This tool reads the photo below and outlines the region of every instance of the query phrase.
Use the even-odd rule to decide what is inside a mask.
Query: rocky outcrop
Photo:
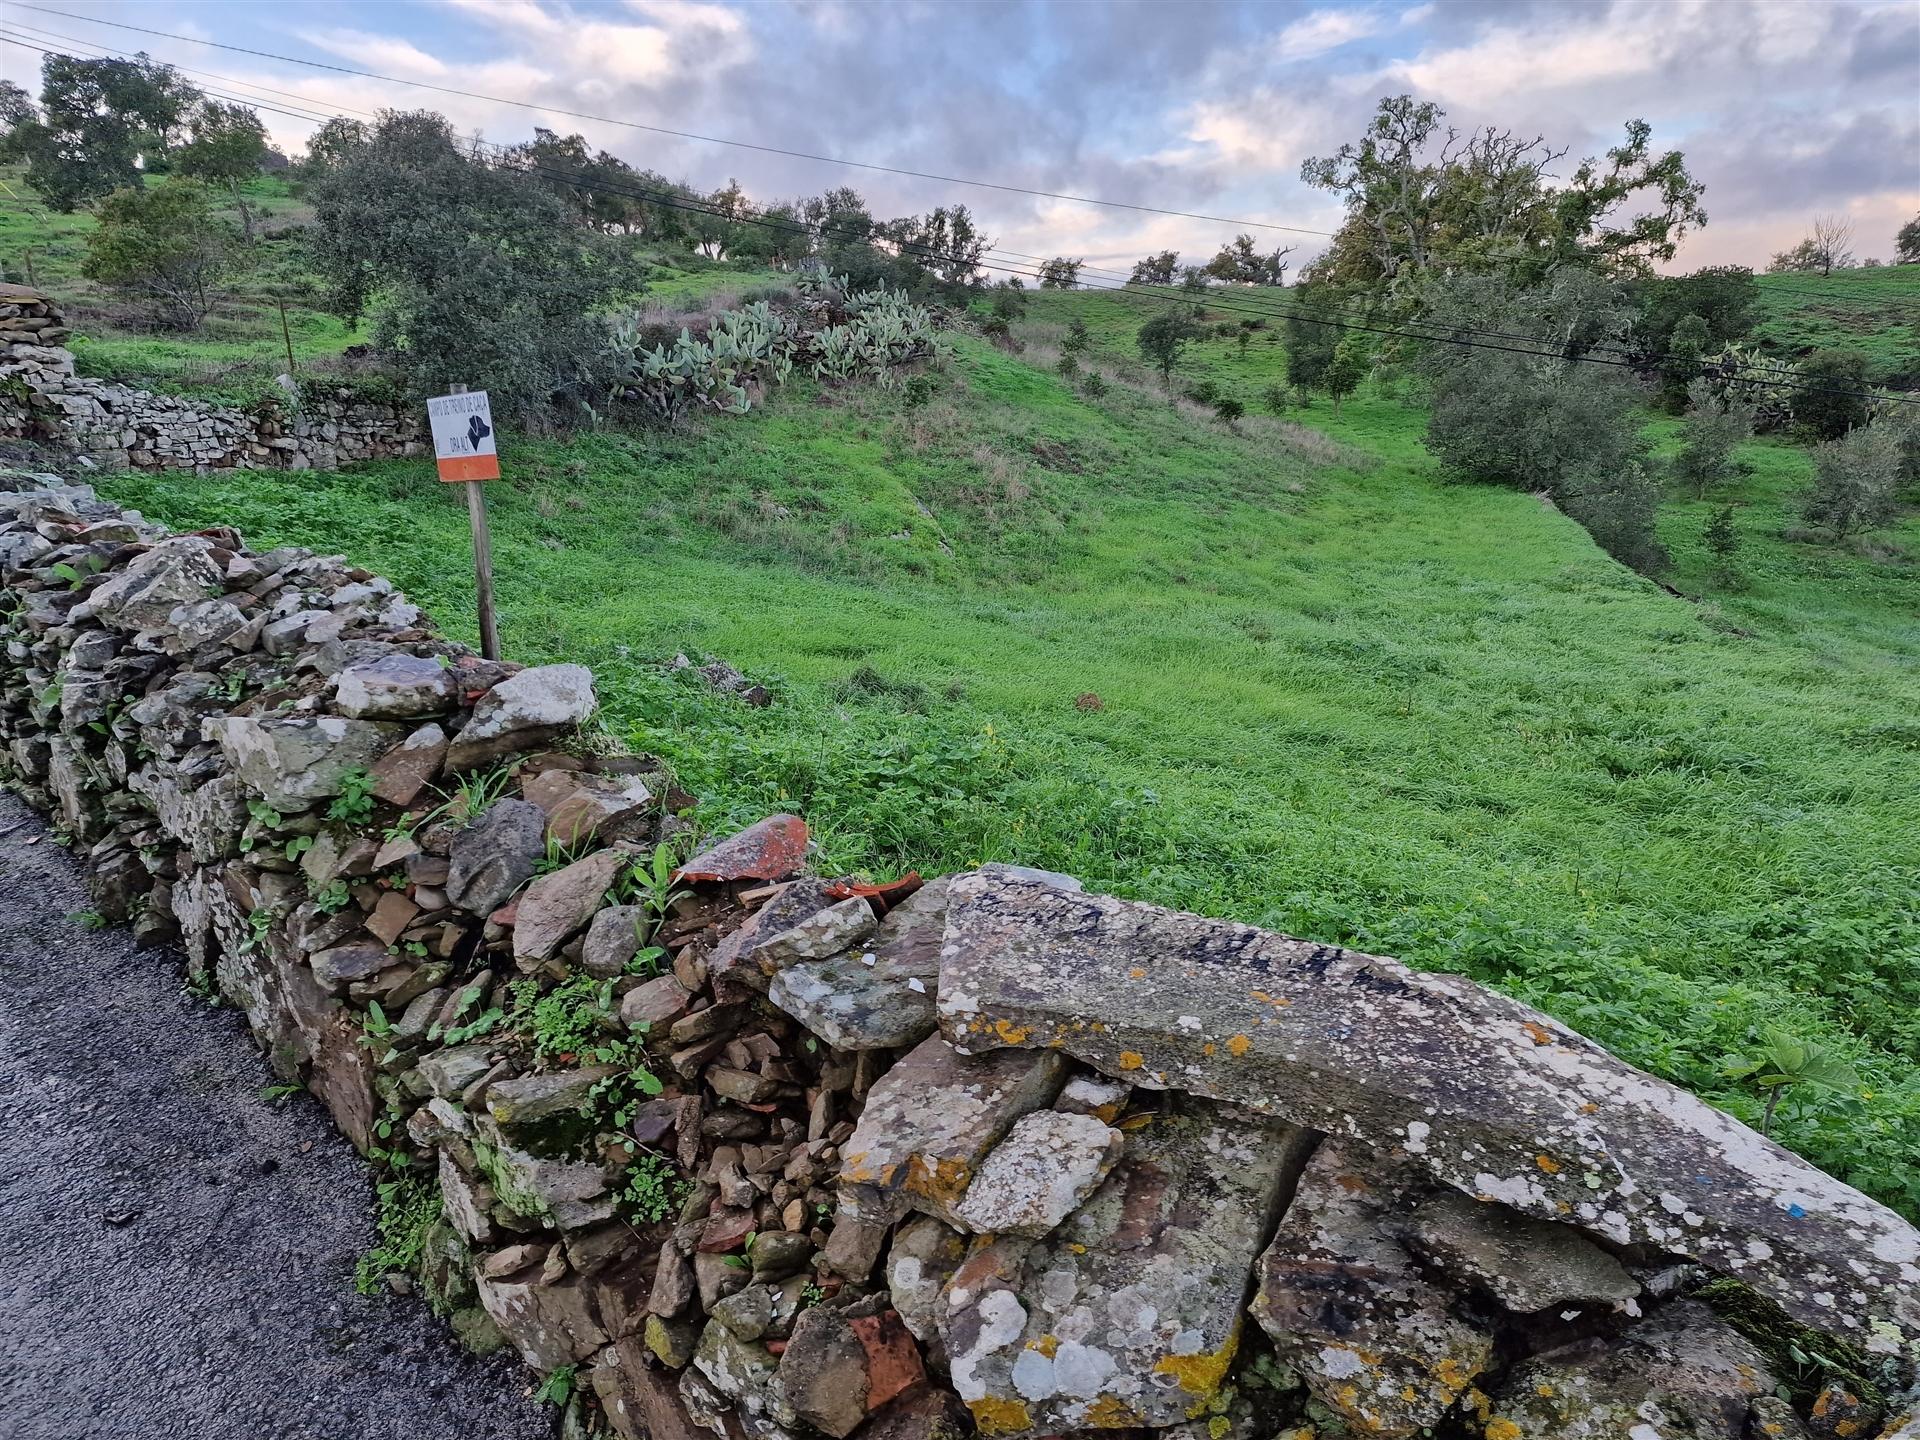
[[[256,555],[226,529],[179,538],[50,477],[0,477],[0,767],[87,852],[99,914],[181,947],[193,982],[237,1006],[279,1075],[307,1086],[389,1182],[420,1256],[392,1285],[422,1288],[464,1339],[573,1376],[568,1433],[773,1440],[956,1440],[969,1434],[1183,1440],[1440,1436],[1510,1440],[1676,1435],[1856,1439],[1911,1432],[1913,1231],[1889,1213],[1522,1005],[1387,961],[1094,895],[1063,876],[999,866],[922,883],[810,874],[807,826],[791,814],[691,845],[688,801],[653,762],[592,734],[593,678],[582,666],[492,664],[441,638],[384,580],[296,548]]]
[[[347,385],[316,380],[291,388],[283,399],[249,410],[143,390],[74,373],[74,356],[62,343],[72,334],[53,299],[26,287],[0,285],[0,438],[25,438],[60,446],[104,467],[213,473],[238,469],[328,469],[365,460],[427,454],[424,420],[417,407],[366,400]]]

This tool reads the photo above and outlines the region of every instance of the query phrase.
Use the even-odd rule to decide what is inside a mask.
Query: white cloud
[[[1284,28],[1275,38],[1271,46],[1272,58],[1282,62],[1297,61],[1324,54],[1348,43],[1378,33],[1382,27],[1376,16],[1364,11],[1323,9],[1314,11]]]
[[[344,28],[324,30],[303,29],[295,32],[299,38],[311,46],[368,68],[436,78],[448,73],[447,65],[405,40]]]

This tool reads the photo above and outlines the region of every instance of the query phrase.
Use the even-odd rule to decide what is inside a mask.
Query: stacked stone
[[[253,411],[157,393],[74,374],[74,355],[61,344],[71,333],[53,300],[27,287],[0,285],[0,437],[30,439],[71,449],[99,466],[211,474],[238,469],[329,469],[358,461],[426,454],[423,418],[416,407],[369,403],[344,386],[315,380],[299,388],[298,397]]]
[[[100,914],[184,948],[191,977],[241,1008],[278,1074],[308,1085],[362,1151],[440,1198],[414,1277],[469,1344],[510,1344],[537,1370],[578,1374],[570,1418],[627,1436],[947,1440],[967,1434],[1230,1440],[1439,1433],[1517,1440],[1633,1435],[1915,1439],[1899,1399],[1920,1330],[1920,1235],[1886,1209],[1521,1004],[1393,962],[1084,892],[1070,877],[1003,866],[880,887],[808,874],[806,825],[778,815],[670,867],[691,802],[656,764],[580,731],[595,706],[587,670],[491,664],[444,640],[381,578],[297,548],[254,554],[228,529],[177,537],[52,476],[0,478],[0,735],[10,779],[86,851]],[[1782,1371],[1793,1345],[1826,1368],[1816,1385]]]

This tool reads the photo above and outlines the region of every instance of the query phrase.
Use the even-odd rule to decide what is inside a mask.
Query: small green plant
[[[441,790],[442,802],[418,814],[404,815],[385,831],[387,840],[411,839],[420,829],[446,818],[469,825],[506,794],[516,778],[519,764],[514,761],[463,776],[451,793]]]
[[[1107,394],[1110,387],[1106,379],[1098,372],[1089,371],[1084,377],[1081,384],[1082,394],[1091,399],[1098,399]]]
[[[673,876],[678,864],[676,852],[670,844],[657,845],[649,858],[632,866],[623,879],[621,886],[642,910],[640,937],[643,945],[654,937],[673,905],[690,892],[673,886]]]
[[[68,582],[69,590],[76,591],[82,588],[90,578],[100,573],[104,568],[105,562],[96,554],[88,552],[80,558],[79,565],[63,561],[50,566],[49,573],[55,577]]]
[[[661,973],[661,963],[667,953],[664,947],[643,945],[624,966],[625,973],[655,979]],[[637,938],[642,930],[643,918],[636,917],[635,927]]]
[[[622,1207],[635,1224],[656,1224],[670,1218],[692,1187],[666,1156],[648,1150],[639,1155],[629,1167],[618,1197]]]
[[[213,1006],[217,1007],[222,1003],[214,974],[211,967],[189,972],[183,984],[183,988],[188,994]]]
[[[1088,328],[1082,319],[1075,317],[1069,323],[1066,334],[1060,345],[1066,354],[1077,356],[1083,354],[1091,348],[1092,340]]]
[[[240,948],[243,953],[251,953],[259,949],[265,942],[277,917],[267,905],[259,905],[247,915],[248,934],[242,940]]]
[[[1859,1086],[1858,1073],[1828,1047],[1816,1042],[1799,1040],[1773,1029],[1761,1036],[1762,1042],[1755,1055],[1729,1057],[1722,1070],[1730,1078],[1749,1081],[1764,1094],[1765,1104],[1760,1128],[1763,1135],[1770,1136],[1777,1108],[1788,1091],[1799,1089],[1846,1091]]]
[[[306,1087],[295,1083],[285,1083],[281,1084],[272,1084],[262,1087],[258,1092],[260,1099],[271,1102],[281,1100],[303,1092]]]
[[[109,921],[96,910],[87,909],[70,913],[66,918],[80,928],[87,931],[97,931],[107,928]]]
[[[278,829],[284,822],[284,818],[279,811],[263,800],[249,799],[246,806],[248,815],[253,824],[252,828],[263,830]],[[250,853],[258,842],[256,834],[244,834],[241,839],[239,847],[242,853]]]
[[[428,1230],[440,1216],[441,1198],[437,1182],[414,1176],[401,1175],[376,1184],[376,1243],[356,1264],[355,1289],[365,1296],[379,1293],[386,1274],[409,1273],[418,1268]]]
[[[335,878],[315,893],[313,899],[314,906],[322,913],[331,915],[340,912],[351,900],[350,890],[344,879]]]
[[[1275,415],[1285,414],[1293,402],[1293,393],[1289,386],[1276,382],[1267,386],[1262,393],[1262,401],[1269,412]]]
[[[469,1020],[462,1019],[479,1004],[482,991],[479,985],[465,987],[461,993],[451,1018],[453,1022],[443,1032],[437,1023],[430,1028],[428,1038],[449,1045],[460,1044],[499,1028],[506,1020],[506,1011],[498,1006],[491,1006]]]
[[[546,839],[544,856],[535,864],[535,875],[543,875],[563,869],[582,858],[595,848],[591,834],[581,836],[571,844],[564,843],[555,835],[549,834]]]
[[[577,1387],[577,1366],[569,1365],[551,1372],[536,1390],[534,1396],[536,1401],[557,1407],[564,1407],[568,1403]]]
[[[327,819],[354,825],[364,825],[372,818],[373,808],[372,790],[376,781],[365,769],[355,769],[348,772],[340,778],[340,790],[326,810]]]
[[[296,861],[313,847],[314,837],[305,835],[297,835],[289,838],[283,848],[285,857],[288,861]]]
[[[926,375],[914,375],[907,379],[902,389],[901,395],[903,406],[908,409],[922,408],[932,400],[934,392],[934,383],[931,377]]]
[[[1078,359],[1072,353],[1062,354],[1056,365],[1056,371],[1062,378],[1071,381],[1080,373],[1080,365]]]

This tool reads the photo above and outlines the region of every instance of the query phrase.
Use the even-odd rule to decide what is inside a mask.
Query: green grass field
[[[1138,321],[1127,298],[1064,294],[1037,300],[1025,359],[967,338],[924,408],[885,392],[791,388],[760,412],[679,432],[508,442],[492,505],[507,651],[518,660],[581,658],[599,671],[608,724],[636,745],[671,757],[717,827],[792,807],[816,824],[830,865],[880,873],[1006,859],[1070,869],[1098,888],[1364,947],[1485,979],[1751,1119],[1758,1101],[1720,1073],[1768,1025],[1832,1045],[1859,1067],[1858,1091],[1789,1102],[1779,1131],[1792,1146],[1913,1215],[1920,1207],[1920,726],[1920,645],[1910,567],[1780,540],[1780,504],[1806,466],[1801,451],[1761,445],[1742,511],[1753,573],[1745,588],[1692,604],[1616,566],[1569,520],[1523,494],[1443,484],[1419,447],[1420,411],[1388,393],[1304,411],[1305,426],[1249,420],[1238,433],[1128,383],[1091,402],[1044,367],[1048,330],[1078,312],[1117,358]],[[179,526],[236,522],[256,541],[340,549],[394,577],[470,638],[465,509],[420,461],[333,474],[113,478],[109,492]],[[722,655],[775,687],[774,707],[747,711],[663,667],[676,651]],[[1232,341],[1201,346],[1191,368],[1258,392],[1280,352],[1257,339],[1243,365]],[[1667,515],[1684,588],[1699,589],[1698,506],[1689,500]]]
[[[1820,348],[1852,348],[1868,356],[1868,377],[1874,384],[1920,387],[1920,263],[1838,271],[1829,276],[1804,273],[1759,276],[1762,315],[1752,338],[1774,353],[1790,359]]]
[[[1020,356],[965,338],[923,407],[894,392],[791,387],[750,416],[649,433],[504,440],[505,480],[490,488],[505,640],[511,658],[592,663],[614,731],[674,761],[715,829],[785,807],[807,814],[832,866],[883,873],[1008,859],[1072,870],[1098,888],[1381,951],[1487,980],[1751,1120],[1760,1102],[1721,1071],[1769,1026],[1835,1047],[1860,1070],[1857,1090],[1789,1100],[1781,1138],[1854,1183],[1918,1216],[1920,1209],[1920,612],[1920,522],[1844,549],[1787,539],[1809,458],[1786,442],[1748,446],[1749,475],[1725,495],[1672,498],[1659,518],[1680,598],[1612,563],[1565,517],[1524,494],[1445,484],[1420,443],[1425,417],[1408,382],[1370,382],[1335,415],[1323,398],[1279,421],[1259,412],[1285,365],[1278,327],[1195,345],[1179,384],[1211,379],[1251,412],[1234,431],[1138,377],[1132,337],[1154,302],[1126,295],[1046,292],[1018,326]],[[345,474],[109,477],[105,490],[177,526],[237,522],[257,545],[299,543],[344,552],[393,576],[468,640],[474,631],[464,506],[424,462],[388,462]],[[0,262],[13,274],[32,248],[38,279],[76,304],[86,370],[213,396],[247,394],[285,366],[274,296],[289,294],[297,361],[321,367],[358,337],[314,308],[285,242],[196,336],[147,335],[77,277],[87,220],[0,206]],[[652,293],[668,310],[777,280],[775,275],[665,256]],[[678,651],[724,657],[774,686],[778,703],[758,712],[715,697],[664,663]],[[1870,348],[1896,367],[1906,271],[1836,275],[1834,285],[1878,286]],[[1114,386],[1096,401],[1053,372],[1057,343],[1078,316]],[[1729,502],[1742,538],[1738,584],[1715,583],[1699,536],[1711,510]],[[1767,288],[1774,345],[1817,345],[1830,315]],[[300,219],[292,196],[263,180],[275,221]],[[1675,422],[1648,415],[1649,437],[1670,450]]]

